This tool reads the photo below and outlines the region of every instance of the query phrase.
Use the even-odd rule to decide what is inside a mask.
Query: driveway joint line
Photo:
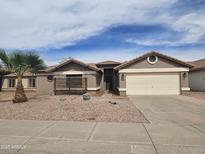
[[[54,122],[50,124],[46,127],[41,130],[40,131],[29,138],[22,144],[22,148],[25,144],[26,146],[26,142],[27,143],[32,139],[41,134],[49,128],[56,124],[57,122],[58,121]],[[21,149],[19,149],[14,153],[17,154],[23,149],[19,148]]]
[[[91,130],[87,139],[87,141],[90,141],[91,138],[98,123],[99,122],[96,122]]]
[[[129,98],[129,99],[136,108],[143,114],[145,119],[147,120],[150,125],[152,122],[149,117],[150,116],[146,116],[148,115],[135,103],[133,102],[135,101],[131,101],[133,100]]]
[[[40,132],[33,136],[33,137],[37,137],[44,133],[46,131],[57,123],[59,122],[57,121],[54,122],[49,125],[44,129],[40,131]]]
[[[205,132],[204,132],[193,124],[194,125],[190,125],[190,127],[191,127],[198,131],[200,134],[205,135]]]
[[[156,154],[158,154],[158,152],[154,142],[152,138],[151,137],[151,136],[148,131],[145,125],[143,124],[142,124],[151,142],[155,150]]]

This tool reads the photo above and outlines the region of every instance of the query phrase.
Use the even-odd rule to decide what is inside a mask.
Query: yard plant
[[[15,93],[13,100],[13,103],[19,103],[28,101],[27,96],[26,96],[22,82],[22,79],[25,73],[28,72],[35,73],[39,70],[44,68],[45,66],[43,61],[40,57],[39,55],[34,52],[28,51],[29,52],[18,50],[16,50],[10,53],[6,53],[5,50],[1,49],[0,50],[1,69],[7,71],[14,73],[18,80]]]

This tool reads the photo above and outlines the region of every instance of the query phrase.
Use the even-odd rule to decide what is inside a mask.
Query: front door
[[[113,69],[104,69],[104,79],[106,86],[106,90],[112,91],[113,89],[113,78],[114,74],[113,73]]]
[[[113,90],[113,80],[112,76],[107,76],[105,80],[106,80],[106,90]]]

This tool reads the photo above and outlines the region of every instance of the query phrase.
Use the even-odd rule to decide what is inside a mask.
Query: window
[[[66,77],[71,78],[82,78],[82,75],[66,75]]]
[[[14,88],[15,86],[15,79],[8,79],[8,87],[10,88]]]
[[[154,64],[158,61],[158,57],[154,55],[152,55],[148,57],[147,60],[150,64]]]
[[[67,78],[66,83],[66,87],[69,88],[75,88],[73,89],[78,88],[82,88],[84,84],[83,85],[83,80],[82,75],[75,74],[77,75],[66,75]]]
[[[34,78],[29,78],[29,83],[28,84],[29,88],[35,88],[36,86],[36,79]]]

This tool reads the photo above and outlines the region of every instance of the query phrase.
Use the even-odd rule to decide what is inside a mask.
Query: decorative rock
[[[90,100],[91,99],[90,95],[88,95],[84,94],[83,96],[83,100]]]
[[[108,103],[115,105],[118,103],[110,101]]]
[[[61,98],[60,101],[66,101],[68,99],[64,98]]]

